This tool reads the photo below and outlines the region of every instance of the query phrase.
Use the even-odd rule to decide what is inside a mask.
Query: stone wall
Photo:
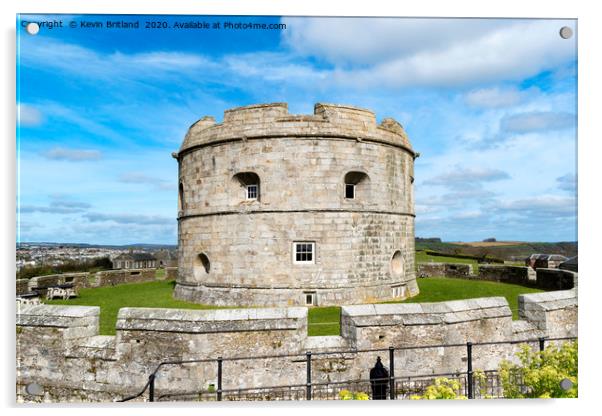
[[[216,357],[223,356],[223,389],[305,383],[305,352],[311,350],[313,354],[312,381],[317,383],[365,379],[377,356],[382,356],[386,366],[388,351],[360,352],[367,349],[443,344],[437,348],[400,350],[396,351],[395,372],[397,376],[466,371],[466,342],[501,341],[528,339],[544,336],[560,337],[577,335],[577,292],[571,290],[520,296],[520,313],[522,320],[512,322],[512,315],[505,298],[484,298],[450,302],[415,304],[385,304],[346,306],[342,307],[341,336],[307,337],[307,308],[192,310],[125,308],[119,312],[115,336],[98,336],[98,307],[36,306],[19,306],[17,313],[17,400],[26,402],[91,401],[112,401],[140,391],[159,362],[170,360],[213,359],[211,362],[164,366],[157,375],[155,395],[198,392],[216,383]],[[474,369],[494,370],[502,358],[512,359],[519,346],[515,343],[493,346],[473,346]],[[24,387],[33,382],[40,384],[45,392],[41,397],[27,394]],[[300,355],[268,359],[228,360],[233,357],[276,355]],[[197,394],[178,398],[194,400]]]
[[[156,280],[156,273],[157,269],[152,269],[107,270],[90,273],[86,272],[58,274],[32,277],[31,279],[18,279],[16,283],[16,295],[34,291],[32,290],[37,287],[39,292],[45,295],[47,287],[71,283],[78,289],[109,286],[113,286],[118,284],[147,282]],[[177,267],[165,268],[165,275],[164,279],[172,280],[177,277]]]
[[[440,276],[447,277],[470,278],[474,272],[471,264],[453,263],[442,263],[431,262],[427,263],[421,263],[417,264],[417,277],[429,277]]]
[[[534,284],[535,282],[534,270],[529,267],[515,266],[481,265],[479,267],[479,279],[493,281],[526,285]]]
[[[165,279],[168,280],[175,280],[177,277],[177,267],[165,267]]]
[[[100,271],[96,273],[97,283],[98,287],[107,286],[112,286],[127,283],[136,283],[152,281],[156,280],[156,269],[133,269]]]
[[[29,288],[28,283],[29,283],[29,279],[17,279],[16,282],[16,294],[18,295],[22,294],[27,293],[29,292]]]
[[[548,268],[539,268],[535,270],[530,267],[516,266],[484,265],[479,266],[478,274],[472,274],[472,268],[462,267],[471,265],[465,265],[449,263],[438,263],[430,262],[417,264],[417,275],[420,277],[440,276],[454,278],[464,278],[468,279],[493,281],[517,284],[530,287],[535,287],[544,290],[569,290],[577,287],[578,273],[567,270]]]
[[[575,272],[567,270],[552,268],[537,268],[536,273],[537,287],[546,290],[564,290],[571,289],[576,286],[576,282],[578,274]]]
[[[345,106],[317,104],[313,115],[289,115],[286,104],[278,103],[226,110],[223,123],[217,124],[210,118],[204,118],[191,127],[178,154],[180,191],[177,298],[203,303],[226,305],[254,305],[273,306],[306,305],[306,292],[316,293],[314,304],[323,305],[369,302],[403,298],[417,294],[414,264],[414,227],[413,164],[416,156],[401,126],[390,118],[377,125],[375,114],[367,110]],[[316,244],[313,262],[300,264],[294,261],[294,242],[310,242]],[[260,189],[258,199],[246,200],[244,187],[237,175],[252,175]],[[345,198],[346,175],[351,172],[358,174],[355,198]]]

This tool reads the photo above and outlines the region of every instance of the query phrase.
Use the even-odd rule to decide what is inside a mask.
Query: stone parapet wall
[[[66,306],[20,306],[17,312],[17,399],[24,402],[111,401],[139,392],[148,380],[148,376],[162,361],[212,359],[210,362],[163,366],[157,375],[155,395],[197,392],[216,384],[217,372],[216,357],[223,357],[224,389],[295,384],[305,384],[305,351],[312,350],[312,382],[332,382],[366,378],[378,354],[386,364],[389,345],[398,348],[442,344],[434,349],[397,349],[395,361],[396,376],[466,371],[466,343],[528,339],[544,336],[556,337],[577,336],[577,307],[575,290],[556,292],[521,296],[519,313],[522,320],[512,322],[512,315],[505,298],[483,298],[449,302],[414,304],[382,304],[343,306],[341,320],[342,336],[307,337],[307,308],[192,310],[125,308],[119,312],[115,336],[98,336],[99,308]],[[496,368],[502,358],[513,359],[519,344],[473,346],[473,369],[489,370]],[[40,384],[45,392],[42,396],[32,396],[25,391],[25,386],[33,382]],[[229,359],[239,357],[300,354],[277,358]],[[385,349],[381,352],[352,352],[358,349]],[[347,351],[344,355],[334,351]]]
[[[532,323],[539,329],[545,332],[548,337],[577,336],[577,312],[578,308],[577,295],[577,290],[573,290],[557,291],[531,294],[519,295],[519,317],[522,319]]]
[[[377,126],[375,114],[368,110],[350,106],[319,103],[314,106],[314,115],[292,115],[288,113],[288,107],[286,103],[271,103],[235,108],[224,112],[223,123],[217,124],[212,116],[203,118],[191,126],[180,149],[180,153],[195,147],[227,141],[238,140],[252,140],[256,138],[297,136],[302,137],[326,137],[333,136],[355,140],[360,139],[404,147],[413,152],[406,134],[401,125],[392,119],[386,119]]]

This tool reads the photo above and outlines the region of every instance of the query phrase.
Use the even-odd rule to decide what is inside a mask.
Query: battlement
[[[224,111],[223,123],[216,123],[213,117],[205,116],[190,127],[179,153],[191,148],[206,144],[256,138],[307,137],[362,139],[369,141],[404,147],[414,155],[410,144],[402,125],[392,118],[386,118],[378,125],[375,113],[369,110],[353,106],[324,103],[315,104],[313,114],[289,114],[287,103],[268,103],[238,107]]]
[[[288,103],[269,103],[267,104],[258,104],[234,108],[225,111],[223,120],[224,124],[228,123],[251,122],[264,122],[277,119],[276,118],[288,115]]]
[[[199,391],[215,384],[217,375],[216,357],[224,357],[223,370],[229,375],[224,380],[224,389],[305,383],[305,352],[311,350],[314,355],[313,383],[363,379],[379,353],[368,350],[400,346],[416,347],[396,356],[395,372],[400,374],[451,373],[465,370],[461,344],[468,342],[509,341],[542,337],[577,336],[577,311],[576,292],[572,290],[520,296],[519,314],[524,320],[514,322],[506,298],[482,298],[433,303],[351,305],[342,307],[341,336],[307,337],[308,309],[304,307],[195,310],[140,308],[122,308],[119,312],[115,336],[98,336],[100,307],[50,305],[22,306],[17,309],[17,383],[18,401],[110,401],[139,392],[158,363],[173,360],[208,360],[183,366],[165,366],[156,380],[155,388],[160,394]],[[475,350],[473,359],[474,369],[494,370],[502,359],[514,359],[520,345],[508,344],[481,347]],[[33,395],[25,389],[32,382],[43,387],[43,395]],[[233,357],[259,357],[279,354],[282,358],[243,360],[233,361]],[[346,350],[345,359],[339,354],[317,354]],[[430,344],[442,344],[435,348],[419,348]]]

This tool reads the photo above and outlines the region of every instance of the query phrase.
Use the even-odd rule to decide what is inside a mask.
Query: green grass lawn
[[[308,336],[315,336],[340,335],[340,318],[341,308],[337,306],[331,307],[313,307],[309,309],[308,316]]]
[[[173,299],[172,295],[175,281],[162,281],[128,284],[109,287],[81,289],[78,298],[67,300],[44,301],[49,304],[96,306],[101,306],[100,323],[100,335],[115,335],[115,326],[119,309],[125,307],[145,307],[191,309],[219,309],[215,306],[196,304]],[[518,294],[540,292],[541,290],[510,284],[460,279],[436,278],[417,279],[421,293],[416,297],[403,301],[407,303],[426,302],[434,302],[482,297],[501,296],[506,297],[513,312],[513,317],[517,320]],[[309,309],[308,320],[308,336],[340,335],[340,315],[341,307],[313,307]]]
[[[467,259],[451,257],[443,256],[435,256],[429,255],[424,251],[417,251],[415,259],[416,263],[426,263],[430,262],[445,263],[452,263],[471,264],[473,267],[473,273],[477,273],[478,269],[478,262],[473,259]]]
[[[542,292],[542,290],[513,284],[495,282],[439,277],[430,277],[428,278],[421,278],[417,280],[420,291],[420,294],[412,298],[397,302],[386,302],[389,303],[407,303],[438,302],[452,300],[456,300],[485,297],[495,297],[502,296],[506,298],[513,313],[513,319],[518,319],[518,295],[530,293]]]
[[[141,283],[126,284],[108,287],[81,289],[77,299],[44,301],[49,304],[101,306],[100,321],[100,335],[114,335],[117,316],[119,309],[125,307],[144,307],[190,309],[219,309],[215,306],[197,304],[176,300],[172,297],[175,281],[160,281]]]

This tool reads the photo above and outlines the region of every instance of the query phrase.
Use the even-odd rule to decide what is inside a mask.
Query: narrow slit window
[[[315,243],[311,242],[299,242],[294,244],[294,263],[314,263],[314,259]]]
[[[355,185],[353,184],[346,184],[345,187],[345,198],[348,199],[355,199]]]

